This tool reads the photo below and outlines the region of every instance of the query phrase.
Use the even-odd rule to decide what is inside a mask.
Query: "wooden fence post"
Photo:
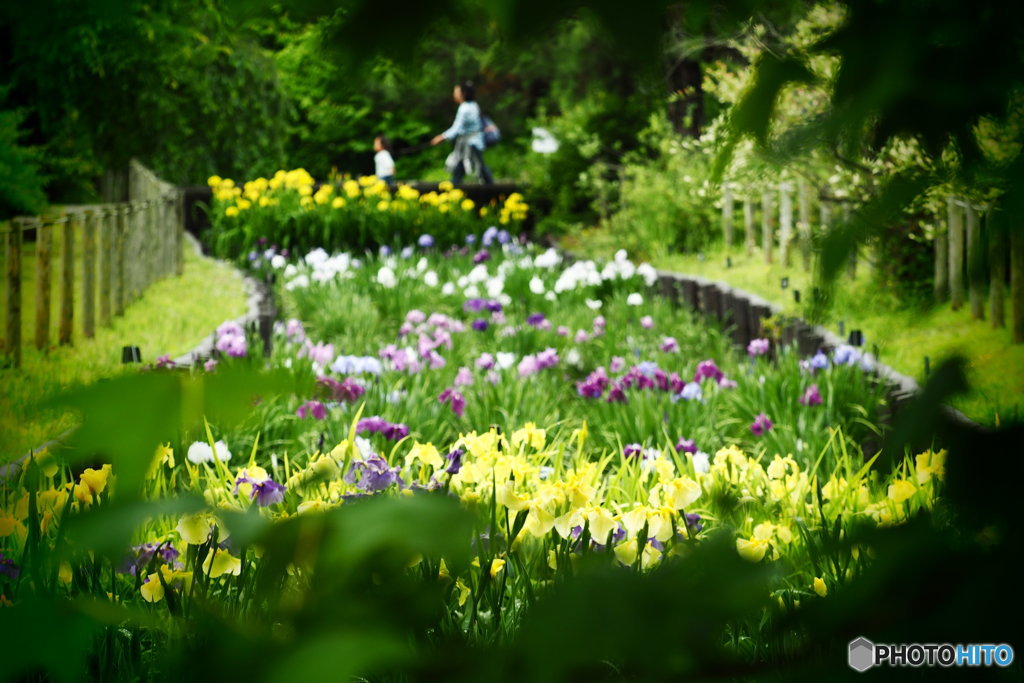
[[[24,225],[24,219],[14,219],[5,234],[6,287],[6,329],[5,334],[6,348],[12,359],[14,367],[20,367],[22,354],[21,343],[22,319],[21,278],[21,250]]]
[[[156,279],[159,274],[160,237],[156,221],[156,200],[150,199],[145,204],[144,219],[146,223],[145,238],[146,244],[142,244],[142,249],[146,256],[144,263],[144,270],[142,274],[142,286],[140,290],[140,296]]]
[[[985,316],[983,292],[983,271],[979,214],[975,208],[969,201],[966,206],[967,269],[970,307],[973,320],[983,320]]]
[[[96,212],[92,210],[87,210],[84,215],[83,258],[82,264],[83,272],[83,306],[82,310],[83,320],[83,337],[92,339],[95,335],[95,307],[96,289],[95,274],[96,252]]]
[[[75,232],[80,224],[80,217],[72,213],[63,220],[63,246],[61,264],[61,304],[60,311],[59,344],[64,345],[71,344],[74,320],[74,252]]]
[[[803,271],[809,271],[811,268],[811,235],[810,212],[810,199],[807,181],[801,177],[798,182],[798,231],[801,249]]]
[[[754,220],[753,201],[748,188],[743,199],[744,233],[744,243],[747,256],[752,256],[756,241],[754,227]]]
[[[162,239],[163,250],[162,251],[162,264],[161,271],[164,277],[171,276],[174,272],[174,246],[172,226],[172,207],[167,194],[162,194],[159,200],[160,214],[160,221],[159,228]]]
[[[1018,229],[1009,229],[1010,248],[1011,303],[1012,337],[1013,343],[1024,343],[1024,230]]]
[[[722,224],[726,249],[727,251],[731,251],[734,239],[734,232],[733,213],[734,205],[731,184],[725,181],[722,185]]]
[[[948,243],[948,230],[946,226],[937,225],[934,240],[934,259],[933,294],[935,302],[941,302],[949,296],[949,266]]]
[[[126,302],[125,289],[125,270],[124,263],[126,228],[128,209],[128,204],[117,204],[115,208],[115,224],[113,250],[113,283],[114,315],[119,316],[123,315]]]
[[[35,344],[37,349],[44,350],[49,344],[51,297],[52,237],[53,225],[36,218],[33,222],[36,232],[36,313]]]
[[[963,276],[963,267],[964,257],[963,253],[964,241],[962,213],[957,206],[953,197],[948,197],[947,202],[948,242],[949,256],[949,284],[952,309],[957,311],[964,305]]]
[[[766,190],[762,195],[762,247],[765,263],[772,264],[772,247],[774,224],[772,192]]]
[[[989,229],[989,256],[991,272],[990,287],[991,313],[991,324],[993,328],[1005,327],[1005,291],[1007,247],[1005,221],[993,211],[989,212],[986,224]]]
[[[792,238],[793,216],[791,191],[792,193],[792,184],[788,182],[783,182],[779,184],[780,204],[780,259],[784,267],[788,268],[791,264],[791,253],[790,246]]]
[[[100,282],[99,311],[100,324],[105,328],[111,327],[112,321],[112,307],[114,271],[114,251],[116,227],[116,211],[109,205],[100,209],[100,255],[99,278]]]

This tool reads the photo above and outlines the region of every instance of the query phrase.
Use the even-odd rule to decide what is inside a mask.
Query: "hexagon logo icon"
[[[864,672],[873,666],[874,662],[874,644],[870,641],[863,637],[859,637],[849,643],[848,658],[849,667],[859,672]]]

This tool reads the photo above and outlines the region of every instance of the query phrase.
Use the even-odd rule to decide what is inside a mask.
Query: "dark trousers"
[[[479,180],[485,184],[493,184],[494,182],[492,174],[484,161],[482,151],[474,147],[469,146],[470,153],[472,157],[471,166],[478,170]],[[465,163],[460,163],[452,173],[451,178],[452,184],[460,184],[465,176]]]

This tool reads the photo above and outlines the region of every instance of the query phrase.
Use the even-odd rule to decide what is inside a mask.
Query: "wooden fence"
[[[5,322],[2,351],[16,368],[21,364],[23,337],[23,304],[26,296],[33,296],[35,316],[31,342],[41,351],[49,348],[54,340],[61,345],[72,344],[78,334],[83,338],[94,337],[97,326],[109,327],[155,280],[183,273],[183,217],[180,191],[134,160],[129,167],[128,202],[67,207],[55,215],[16,218],[0,227],[4,244]]]
[[[1024,343],[1024,231],[995,229],[988,219],[989,206],[972,203],[958,197],[949,197],[944,215],[935,217],[938,225],[932,245],[934,257],[934,294],[936,301],[948,301],[955,311],[968,303],[973,319],[986,319],[986,297],[989,322],[994,328],[1006,326],[1007,290],[1008,283],[1013,342]],[[812,268],[814,239],[848,218],[854,203],[814,191],[806,180],[782,183],[758,193],[734,183],[724,183],[721,189],[722,201],[721,223],[725,244],[737,246],[737,215],[742,217],[742,245],[749,256],[759,248],[766,263],[779,262],[789,268],[797,251],[804,271]],[[852,277],[863,260],[874,264],[874,256],[861,245],[855,245],[849,256],[848,271]],[[760,215],[759,225],[755,220],[755,213]]]

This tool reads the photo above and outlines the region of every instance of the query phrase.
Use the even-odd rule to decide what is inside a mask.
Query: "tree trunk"
[[[743,201],[744,229],[744,242],[747,256],[752,256],[756,241],[754,225],[754,218],[753,201],[748,192],[745,195]]]
[[[722,186],[722,225],[725,244],[727,251],[731,251],[734,239],[734,220],[733,222],[734,205],[732,191],[730,184],[726,181]]]
[[[766,190],[762,195],[762,247],[765,263],[769,264],[772,263],[772,246],[774,227],[774,210],[772,193]]]
[[[1011,306],[1012,310],[1012,342],[1017,343],[1024,343],[1024,231],[1019,226],[1010,229]]]
[[[810,198],[807,183],[805,179],[801,178],[798,185],[798,210],[799,214],[798,229],[801,251],[803,269],[805,272],[810,270],[811,266],[811,236],[810,213]]]
[[[970,307],[973,320],[983,320],[985,316],[983,295],[984,277],[979,215],[973,205],[968,204],[966,211],[967,265]]]
[[[963,277],[964,249],[963,216],[953,197],[947,199],[949,263],[949,281],[952,310],[958,310],[964,305]]]
[[[934,242],[934,271],[933,294],[936,302],[940,302],[948,298],[949,288],[949,263],[947,234],[945,226],[937,226]]]
[[[779,185],[780,199],[780,258],[784,267],[788,268],[791,264],[791,252],[790,248],[792,237],[792,220],[793,216],[791,191],[792,193],[792,184],[788,182],[784,182]]]
[[[1004,222],[995,212],[990,212],[987,224],[989,228],[989,253],[991,273],[990,284],[991,323],[993,328],[1005,327],[1005,290],[1006,268],[1006,227]]]

